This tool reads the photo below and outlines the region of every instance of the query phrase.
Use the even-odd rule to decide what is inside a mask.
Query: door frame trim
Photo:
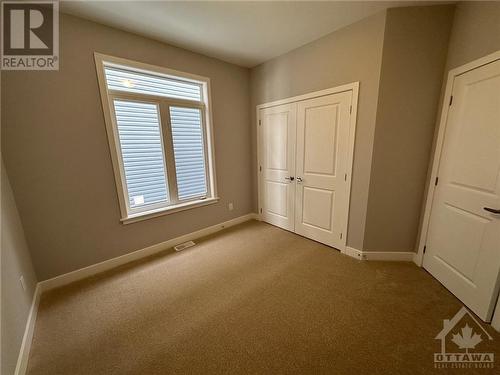
[[[431,182],[435,181],[438,176],[447,123],[450,105],[445,104],[450,102],[452,94],[454,81],[456,77],[467,72],[496,61],[500,59],[500,50],[493,53],[458,67],[450,70],[447,77],[446,87],[443,99],[442,106],[435,144],[435,149],[432,156],[431,173],[427,181],[428,186],[427,191],[427,195],[423,212],[423,218],[421,224],[417,252],[414,257],[414,261],[419,267],[423,267],[423,261],[424,255],[423,250],[426,245],[435,190],[435,184]]]
[[[261,176],[260,169],[261,161],[260,128],[260,110],[271,107],[298,102],[306,100],[343,92],[352,91],[352,99],[351,103],[352,109],[349,126],[348,150],[347,169],[347,204],[350,208],[351,189],[353,162],[354,156],[355,138],[357,118],[359,89],[360,83],[357,81],[354,82],[318,91],[311,92],[301,95],[286,98],[274,101],[263,103],[256,106],[257,164],[256,168],[258,188],[258,217],[261,221],[261,200],[262,196],[261,187]],[[345,254],[348,235],[348,231],[349,211],[345,218],[344,227],[345,234],[342,239],[342,248],[338,249]]]

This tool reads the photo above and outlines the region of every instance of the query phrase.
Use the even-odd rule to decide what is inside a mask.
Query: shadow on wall
[[[1,263],[1,334],[1,343],[2,355],[1,374],[14,374],[23,337],[37,281],[33,268],[20,219],[7,174],[2,160],[1,171]]]

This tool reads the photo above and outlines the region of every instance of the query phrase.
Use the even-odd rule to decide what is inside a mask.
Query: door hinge
[[[259,171],[261,172],[262,171],[262,167],[260,165],[259,167]]]
[[[350,105],[350,114],[352,114],[352,105]]]
[[[451,106],[453,101],[453,96],[454,95],[450,96],[450,99],[449,106]]]
[[[261,124],[261,120],[259,120],[259,127]]]
[[[344,179],[346,182],[347,180],[347,174],[345,174]]]
[[[423,250],[423,254],[427,253],[426,252],[426,246],[424,246]]]
[[[344,238],[343,237],[343,233],[340,233],[340,239]]]
[[[435,182],[435,186],[437,186],[438,185],[439,177],[436,177]]]
[[[262,208],[260,208],[260,213],[262,213]]]

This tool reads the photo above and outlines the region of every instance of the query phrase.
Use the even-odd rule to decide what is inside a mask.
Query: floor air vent
[[[195,242],[191,241],[187,241],[189,242],[182,243],[174,247],[175,251],[181,251],[187,248],[191,247],[195,245]]]

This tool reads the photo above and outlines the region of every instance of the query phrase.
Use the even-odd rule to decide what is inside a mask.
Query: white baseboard
[[[380,261],[412,261],[415,253],[411,252],[387,252],[363,251],[347,246],[345,252],[346,255],[350,256],[359,260]]]
[[[61,275],[39,282],[38,285],[40,288],[41,292],[65,285],[85,278],[117,267],[136,260],[147,257],[175,246],[186,241],[193,240],[215,233],[223,229],[257,218],[257,214],[251,213],[194,232],[175,238],[117,257]]]
[[[362,251],[356,249],[348,246],[347,245],[344,252],[343,252],[344,254],[357,259],[360,260],[364,260],[364,258],[362,256]]]
[[[29,313],[23,338],[14,375],[23,375],[26,373],[30,350],[33,337],[36,318],[38,311],[38,307],[40,299],[41,289],[38,284],[35,289],[30,310]]]
[[[415,252],[413,256],[413,261],[417,266],[422,267],[423,267],[423,254],[419,254],[418,252]]]

